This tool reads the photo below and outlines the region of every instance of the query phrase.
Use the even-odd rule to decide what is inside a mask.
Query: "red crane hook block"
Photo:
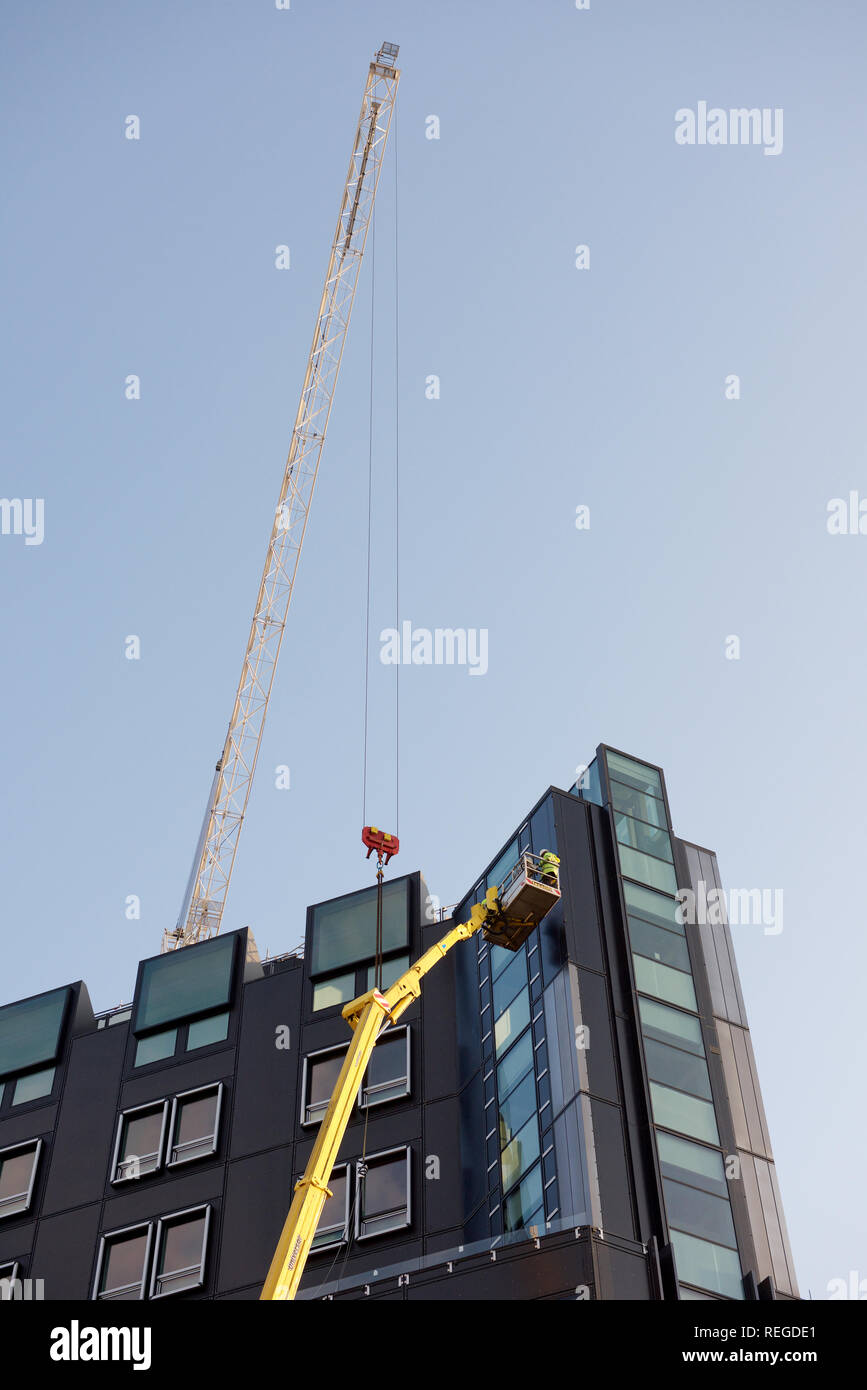
[[[362,843],[368,848],[367,859],[374,851],[378,856],[385,856],[385,864],[387,865],[391,857],[399,852],[399,841],[397,837],[372,826],[365,826],[362,830]]]

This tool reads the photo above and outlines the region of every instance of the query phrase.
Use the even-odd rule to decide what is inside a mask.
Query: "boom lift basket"
[[[497,890],[498,911],[482,932],[485,940],[516,952],[560,898],[559,877],[557,871],[545,871],[539,857],[525,852],[518,860]]]

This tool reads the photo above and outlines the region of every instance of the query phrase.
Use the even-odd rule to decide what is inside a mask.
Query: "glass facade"
[[[373,887],[312,908],[310,973],[314,976],[347,971],[348,967],[373,959],[376,953],[377,888]],[[382,953],[386,954],[409,946],[409,878],[385,881],[382,893]]]
[[[69,987],[65,987],[34,998],[0,1007],[0,1077],[33,1067],[40,1063],[54,1062],[58,1054],[63,1016],[70,993]]]
[[[685,929],[680,920],[672,847],[661,776],[658,770],[619,753],[605,749],[608,794],[618,854],[656,1142],[666,1212],[683,1298],[707,1296],[684,1286],[693,1285],[712,1294],[734,1299],[744,1298],[740,1264]]]
[[[138,1033],[200,1013],[228,1006],[230,1002],[236,937],[228,936],[214,939],[146,961],[143,965],[135,1019],[134,1031]]]

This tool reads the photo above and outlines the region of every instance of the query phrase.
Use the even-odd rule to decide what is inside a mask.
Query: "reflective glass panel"
[[[657,960],[661,963],[689,972],[691,968],[688,950],[684,936],[664,930],[641,918],[628,917],[632,948],[641,955]]]
[[[500,1106],[499,1115],[500,1147],[504,1147],[535,1112],[537,1101],[534,1075],[531,1070]]]
[[[654,1080],[708,1099],[712,1097],[707,1066],[705,1060],[690,1053],[646,1038],[645,1049],[649,1076]]]
[[[729,1200],[664,1178],[663,1185],[669,1225],[690,1233],[736,1249],[737,1245]]]
[[[143,964],[135,1024],[136,1032],[165,1023],[173,1022],[194,1013],[227,1005],[230,999],[235,945],[234,935],[214,939],[162,955]]]
[[[624,881],[623,887],[628,913],[644,918],[657,925],[684,934],[684,926],[678,919],[679,903],[672,897],[666,896],[635,883]]]
[[[379,1103],[405,1096],[408,1090],[408,1067],[407,1034],[403,1029],[398,1033],[384,1035],[377,1043],[372,1055],[363,1085],[362,1102],[368,1104]]]
[[[493,993],[494,1017],[499,1016],[514,997],[527,982],[527,969],[525,956],[523,952],[512,954],[511,963],[502,972],[494,982]]]
[[[347,1168],[343,1167],[332,1171],[327,1184],[333,1196],[326,1198],[317,1230],[312,1242],[311,1250],[342,1241],[346,1235],[347,1188]]]
[[[530,1007],[528,991],[526,987],[511,1003],[495,1022],[494,1029],[495,1048],[498,1055],[508,1047],[530,1022]]]
[[[64,1010],[70,992],[68,986],[38,997],[0,1007],[0,1075],[21,1071],[42,1062],[53,1061],[57,1055]]]
[[[318,1121],[322,1118],[332,1095],[348,1049],[342,1048],[319,1056],[315,1056],[307,1058],[307,1093],[305,1115],[305,1122]]]
[[[657,1124],[714,1144],[720,1143],[712,1104],[651,1081],[650,1086],[654,1120]]]
[[[529,1031],[504,1058],[497,1069],[499,1097],[501,1106],[504,1098],[532,1067],[533,1055],[532,1039]]]
[[[667,825],[664,804],[661,800],[617,781],[611,780],[611,803],[614,810],[636,818],[641,821],[666,829]]]
[[[361,1234],[372,1235],[407,1224],[408,1212],[407,1171],[407,1158],[405,1150],[368,1163],[366,1176],[361,1180]]]
[[[373,887],[315,907],[312,914],[310,972],[315,975],[339,969],[374,958],[376,950],[377,888]],[[382,894],[382,953],[386,954],[409,945],[409,880],[405,878],[384,882]]]
[[[26,1210],[28,1205],[28,1193],[33,1173],[36,1151],[34,1147],[0,1158],[0,1216],[6,1216]]]
[[[136,1048],[135,1063],[136,1067],[173,1056],[175,1051],[177,1039],[177,1029],[171,1028],[138,1040]]]
[[[681,1007],[697,1011],[697,1005],[692,981],[689,975],[633,953],[633,959],[636,981],[636,987],[641,993],[649,994]]]
[[[677,890],[677,883],[674,871],[670,864],[622,844],[617,844],[622,874],[673,895]]]
[[[673,858],[668,830],[645,824],[645,823],[623,814],[614,814],[615,828],[618,841],[624,845],[671,862]]]
[[[314,983],[313,992],[313,1010],[317,1011],[350,1002],[355,997],[355,971]]]
[[[659,774],[651,768],[625,756],[611,751],[606,752],[609,777],[648,794],[662,798],[662,789]]]
[[[734,1299],[740,1299],[744,1297],[739,1257],[736,1252],[672,1229],[671,1235],[675,1253],[678,1275],[680,1279]]]
[[[703,1058],[705,1054],[700,1024],[698,1019],[649,999],[639,998],[638,1002],[643,1034],[648,1037],[684,1048]]]
[[[524,1226],[540,1207],[542,1203],[543,1189],[541,1170],[541,1165],[538,1166],[523,1180],[519,1186],[503,1203],[504,1229],[508,1231],[515,1231]]]
[[[53,1088],[55,1068],[50,1067],[17,1079],[15,1083],[12,1104],[14,1106],[50,1095]]]
[[[188,1028],[187,1051],[226,1040],[228,1031],[229,1013],[225,1012],[191,1023]]]
[[[717,1195],[727,1196],[728,1192],[722,1156],[718,1152],[659,1131],[656,1137],[661,1170],[664,1176],[697,1186]]]
[[[381,968],[382,976],[381,989],[387,989],[399,979],[409,967],[410,961],[410,955],[406,954],[383,962]],[[367,972],[366,988],[368,991],[376,988],[376,966],[369,966]]]
[[[519,848],[517,839],[514,839],[506,848],[491,869],[486,877],[486,888],[500,885],[506,877],[518,859]]]
[[[506,1192],[518,1179],[540,1157],[538,1123],[536,1117],[532,1117],[502,1151],[501,1158],[503,1188]]]

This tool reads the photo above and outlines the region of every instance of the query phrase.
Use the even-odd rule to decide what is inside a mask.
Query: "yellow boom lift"
[[[484,899],[472,907],[469,921],[454,925],[439,942],[426,951],[389,989],[370,991],[346,1005],[341,1012],[354,1034],[306,1170],[299,1182],[260,1297],[264,1300],[294,1300],[326,1199],[331,1195],[328,1184],[360,1085],[378,1039],[420,995],[420,981],[457,942],[468,939],[481,929],[488,942],[516,952],[560,897],[557,870],[551,871],[534,855],[523,853],[502,884],[489,888]]]

